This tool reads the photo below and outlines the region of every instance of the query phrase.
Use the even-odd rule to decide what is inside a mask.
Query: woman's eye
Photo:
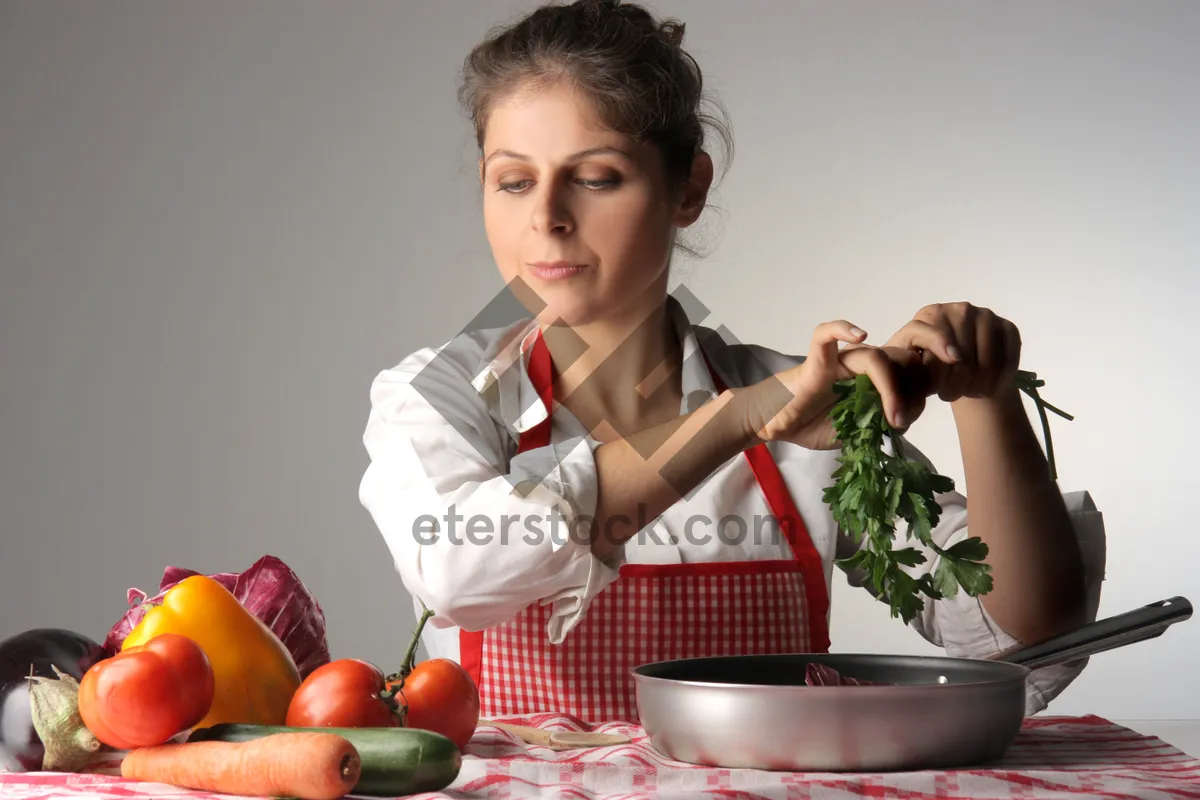
[[[499,182],[498,187],[498,191],[508,192],[512,193],[520,190],[526,187],[531,182],[527,180],[516,180],[518,181]]]
[[[612,188],[620,184],[619,179],[612,178],[608,179],[577,179],[576,183],[589,189],[598,191]],[[517,194],[523,192],[533,181],[526,179],[508,181],[499,181],[497,185],[497,191]]]

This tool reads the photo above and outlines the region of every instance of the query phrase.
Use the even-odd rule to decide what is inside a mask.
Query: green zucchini
[[[462,753],[452,740],[438,733],[420,729],[375,727],[353,728],[306,728],[247,724],[222,723],[194,730],[188,737],[189,742],[202,741],[244,742],[273,734],[301,731],[319,731],[339,735],[348,740],[359,753],[362,764],[361,778],[352,791],[356,794],[393,797],[442,790],[457,778],[462,762]]]

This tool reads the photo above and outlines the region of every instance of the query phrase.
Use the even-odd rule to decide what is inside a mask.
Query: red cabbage
[[[315,597],[284,562],[267,554],[242,573],[220,573],[207,576],[222,584],[252,613],[272,630],[290,652],[302,678],[331,659],[326,636],[326,623],[323,611]],[[114,655],[145,613],[141,604],[147,600],[158,601],[173,586],[186,578],[200,573],[184,568],[170,566],[165,569],[157,596],[148,599],[145,592],[134,588],[128,589],[127,598],[130,608],[110,631],[104,643],[105,657]]]
[[[873,682],[853,678],[843,675],[835,669],[826,665],[814,662],[810,662],[806,667],[806,685],[811,686],[864,686],[879,685]]]

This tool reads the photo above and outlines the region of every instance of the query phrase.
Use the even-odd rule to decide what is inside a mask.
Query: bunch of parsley
[[[823,494],[839,526],[860,546],[854,556],[839,560],[839,564],[864,571],[880,600],[890,605],[892,618],[900,616],[907,625],[925,606],[921,594],[936,600],[956,595],[960,588],[972,597],[988,593],[992,588],[991,566],[984,562],[989,550],[979,537],[969,537],[943,550],[930,538],[942,511],[934,496],[954,489],[953,480],[929,470],[923,463],[905,460],[902,442],[887,422],[879,393],[865,374],[836,384],[838,399],[830,414],[841,445],[840,465],[833,475],[834,482]],[[1072,421],[1072,416],[1042,401],[1037,390],[1045,384],[1033,372],[1019,371],[1016,378],[1018,388],[1033,398],[1039,411],[1052,479],[1057,479],[1046,409]],[[904,519],[908,526],[906,541],[914,538],[939,556],[936,571],[914,578],[902,569],[925,563],[925,555],[912,546],[893,550],[896,518]],[[884,451],[884,437],[891,439],[892,455]],[[868,546],[860,547],[865,535]]]

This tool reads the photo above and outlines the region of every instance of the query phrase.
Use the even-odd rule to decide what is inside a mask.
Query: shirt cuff
[[[595,556],[587,543],[573,543],[569,546],[577,549],[575,556],[577,560],[588,564],[586,585],[580,590],[573,590],[547,598],[543,602],[552,604],[552,613],[547,625],[547,636],[552,644],[560,644],[564,639],[583,619],[593,599],[619,577],[619,571]]]

